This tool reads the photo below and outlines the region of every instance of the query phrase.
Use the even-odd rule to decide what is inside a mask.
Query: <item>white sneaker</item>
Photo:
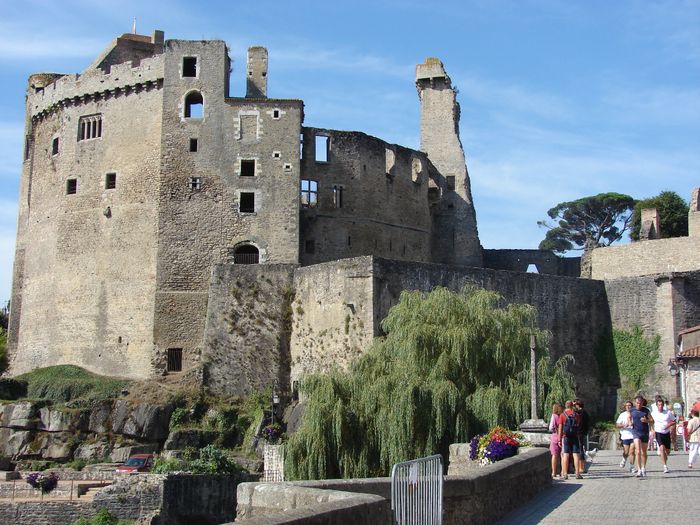
[[[632,465],[630,465],[630,472],[633,473],[634,473],[635,469],[635,467],[632,463]]]
[[[637,477],[641,477],[639,478],[643,477],[643,472],[644,471],[641,470],[637,471],[636,476]]]
[[[657,448],[657,455],[660,456],[661,456],[661,449],[659,448]]]
[[[623,458],[621,462],[620,463],[620,468],[624,468],[626,464],[626,458]]]
[[[646,469],[644,468],[641,469],[642,475],[644,477],[646,477]]]
[[[667,465],[665,465],[664,468],[664,473],[669,473],[669,470]]]

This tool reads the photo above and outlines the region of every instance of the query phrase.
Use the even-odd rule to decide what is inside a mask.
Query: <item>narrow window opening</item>
[[[273,118],[275,119],[279,119],[280,117],[280,111],[276,109],[274,110],[273,111]]]
[[[183,348],[169,348],[167,351],[167,372],[178,372],[182,371],[182,364]]]
[[[274,157],[272,158],[277,158],[277,159],[281,158],[281,152],[277,151],[275,151],[272,156]]]
[[[455,183],[455,176],[446,176],[446,180],[447,190],[450,191],[454,191],[456,186]]]
[[[196,138],[190,138],[189,145],[189,151],[192,152],[198,152],[198,139]]]
[[[240,192],[239,211],[242,213],[255,213],[255,194],[251,192]]]
[[[328,162],[328,155],[329,137],[325,136],[318,136],[318,134],[315,138],[315,160],[318,162]]]
[[[234,264],[259,264],[259,252],[258,248],[252,245],[243,245],[236,249],[234,253]]]
[[[420,158],[414,157],[412,160],[412,180],[415,184],[420,182],[420,177],[422,170],[422,163]]]
[[[79,121],[79,134],[78,141],[94,139],[101,137],[102,126],[101,119],[101,115],[93,115],[81,117]]]
[[[302,133],[300,136],[300,148],[299,153],[300,157],[298,158],[302,159],[304,154],[304,136]]]
[[[334,203],[334,207],[337,208],[341,208],[343,204],[343,188],[338,186],[334,186],[333,191]]]
[[[348,236],[348,246],[351,247],[352,245],[352,241],[351,236]]]
[[[57,137],[53,139],[52,148],[52,155],[57,155],[59,152],[59,138]]]
[[[116,187],[116,173],[107,173],[105,177],[105,189],[115,189]]]
[[[402,250],[402,255],[405,255],[406,253],[406,245],[403,245]]]
[[[390,241],[389,246],[390,252],[394,250],[391,248],[393,248],[392,241]]]
[[[183,57],[183,77],[197,77],[197,57]]]
[[[24,159],[27,160],[30,158],[31,140],[31,138],[28,134],[25,138],[25,142]]]
[[[286,164],[284,165],[284,169],[287,173],[288,172],[292,171],[292,165],[290,164]]]
[[[392,149],[386,148],[385,151],[385,156],[386,174],[392,177],[395,173],[395,153]]]
[[[200,92],[192,92],[187,95],[185,102],[185,118],[202,118],[203,114],[203,98]]]
[[[66,183],[66,194],[70,195],[72,194],[76,194],[77,192],[77,179],[68,179]]]
[[[316,208],[318,195],[317,194],[317,182],[309,180],[301,180],[301,204],[303,208]]]
[[[240,162],[240,176],[245,177],[251,177],[255,176],[255,160],[243,160],[243,158]]]
[[[314,254],[315,252],[315,240],[306,240],[305,243],[305,253],[308,254]]]
[[[201,178],[199,177],[190,177],[188,185],[190,189],[195,190],[200,190],[201,188]]]
[[[122,338],[120,335],[118,338],[118,344],[121,344],[122,342]]]
[[[531,264],[528,265],[527,269],[527,273],[539,273],[536,265],[531,263]]]

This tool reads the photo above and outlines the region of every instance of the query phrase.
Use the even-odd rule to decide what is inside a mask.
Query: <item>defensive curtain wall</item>
[[[284,290],[290,271],[281,267],[250,267],[231,265],[216,268],[214,273],[216,285],[211,288],[206,335],[209,347],[205,352],[205,361],[212,363],[210,377],[232,394],[243,395],[252,387],[266,389],[277,379],[283,385],[300,379],[304,374],[337,366],[343,369],[366,350],[374,337],[381,333],[380,323],[397,302],[403,290],[419,290],[426,292],[438,285],[456,291],[471,282],[504,296],[504,303],[530,303],[538,309],[538,328],[553,332],[549,348],[551,358],[556,359],[564,354],[572,354],[577,361],[572,369],[576,377],[578,390],[594,412],[600,407],[601,394],[593,348],[600,338],[610,334],[611,326],[604,285],[601,281],[474,268],[390,260],[366,256],[293,269],[293,290]],[[291,291],[292,295],[289,325],[279,319],[283,314]],[[285,346],[289,334],[289,355]]]

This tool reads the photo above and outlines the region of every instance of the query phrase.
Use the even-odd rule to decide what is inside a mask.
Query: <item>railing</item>
[[[442,525],[443,468],[442,455],[436,455],[431,457],[394,464],[392,471],[391,489],[392,523],[396,525]]]

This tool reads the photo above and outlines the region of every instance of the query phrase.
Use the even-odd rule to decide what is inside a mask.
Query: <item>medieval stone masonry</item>
[[[672,262],[636,263],[630,276],[611,269],[622,264],[602,249],[593,253],[593,279],[579,279],[579,262],[536,250],[482,250],[479,240],[469,177],[459,134],[460,107],[441,61],[431,57],[417,67],[415,80],[421,109],[421,150],[413,150],[358,132],[305,127],[302,100],[268,98],[268,57],[265,47],[250,47],[246,64],[246,96],[229,96],[230,57],[224,41],[165,40],[162,31],[149,36],[122,34],[82,74],[37,73],[29,79],[9,336],[10,374],[15,375],[46,365],[75,364],[101,374],[143,379],[168,371],[198,370],[206,384],[238,395],[269,386],[275,379],[289,388],[307,372],[345,366],[381,332],[380,323],[403,289],[427,290],[439,284],[455,290],[471,281],[499,292],[509,301],[529,302],[539,307],[541,328],[553,331],[552,357],[571,352],[577,357],[578,388],[594,407],[602,402],[592,348],[616,323],[626,326],[640,314],[652,333],[669,329],[665,341],[700,321],[696,293],[678,299],[677,272],[683,272],[684,291],[694,290],[698,233],[673,245]],[[675,272],[667,279],[670,298],[647,315],[610,304],[606,284],[612,272],[615,299],[625,305],[647,267],[653,272]],[[658,240],[622,247],[631,262],[670,251]],[[536,264],[541,274],[525,274],[528,264]]]

